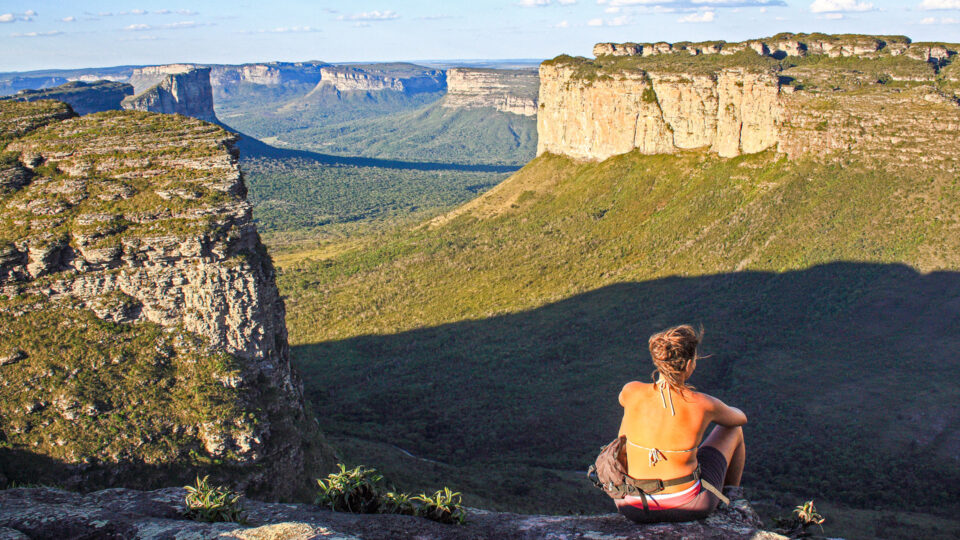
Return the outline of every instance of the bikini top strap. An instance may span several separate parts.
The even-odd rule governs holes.
[[[667,381],[661,376],[656,383],[657,387],[658,387],[663,407],[667,409],[667,400],[669,400],[670,408],[671,412],[671,416],[675,416],[675,410],[669,386],[667,385]],[[664,391],[666,388],[666,398],[664,395]]]

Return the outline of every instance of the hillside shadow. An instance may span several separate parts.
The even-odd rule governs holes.
[[[622,411],[616,396],[627,380],[648,381],[652,368],[646,348],[647,336],[668,326],[688,322],[705,326],[704,359],[691,381],[699,388],[745,410],[749,417],[747,484],[868,505],[900,502],[944,512],[941,499],[924,491],[926,484],[960,479],[960,392],[947,383],[960,363],[960,272],[919,273],[907,265],[839,262],[786,273],[740,272],[610,285],[532,310],[388,335],[372,335],[293,347],[294,358],[305,379],[306,394],[318,411],[323,428],[395,444],[420,455],[456,464],[519,463],[572,471],[586,467],[600,446],[615,436]],[[910,469],[907,480],[895,471]]]
[[[359,157],[341,156],[326,154],[305,150],[277,148],[252,137],[225,126],[242,137],[236,145],[242,158],[259,158],[282,159],[298,158],[326,165],[337,166],[372,167],[395,169],[426,171],[448,171],[509,173],[521,169],[519,165],[504,165],[464,164],[433,162],[419,162]]]

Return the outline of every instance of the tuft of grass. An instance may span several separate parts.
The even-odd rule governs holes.
[[[184,514],[188,519],[206,522],[235,522],[243,524],[247,523],[245,514],[240,503],[241,494],[235,492],[224,486],[211,486],[208,482],[208,475],[201,478],[197,476],[195,485],[184,487],[189,492],[185,498],[186,510]]]
[[[792,538],[797,538],[810,536],[808,529],[814,525],[818,526],[823,533],[822,523],[826,520],[817,510],[812,499],[800,505],[796,506],[791,516],[784,518],[775,518],[774,520],[777,527],[777,531]]]
[[[437,490],[431,497],[422,492],[419,496],[412,497],[412,499],[421,503],[421,505],[418,509],[418,515],[441,523],[452,524],[463,524],[465,521],[466,513],[461,504],[462,500],[460,492],[452,492],[449,488],[445,487],[441,490]]]
[[[368,469],[361,465],[349,470],[340,462],[339,472],[329,474],[326,480],[318,479],[319,490],[314,504],[329,507],[332,511],[356,513],[377,513],[381,506],[381,495],[378,484],[384,478],[373,469]]]
[[[375,470],[361,465],[348,470],[344,464],[338,464],[339,471],[329,474],[326,479],[317,479],[319,487],[315,503],[338,512],[415,515],[446,524],[464,524],[466,516],[466,512],[461,503],[461,494],[446,487],[429,496],[424,493],[416,497],[396,490],[384,492],[380,484],[384,477]]]

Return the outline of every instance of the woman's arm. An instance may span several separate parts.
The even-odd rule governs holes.
[[[711,396],[707,396],[711,404],[710,413],[710,417],[711,421],[719,425],[727,427],[734,427],[741,426],[747,423],[747,418],[744,412],[737,408],[727,405],[720,400]]]

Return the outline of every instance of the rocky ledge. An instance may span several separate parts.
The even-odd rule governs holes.
[[[73,493],[50,488],[18,488],[0,491],[0,539],[137,538],[147,539],[186,538],[289,539],[298,538],[353,539],[409,538],[426,539],[465,539],[486,538],[509,539],[665,539],[678,538],[775,540],[785,537],[761,529],[761,521],[747,501],[740,496],[703,521],[639,526],[616,514],[585,516],[524,515],[468,509],[468,523],[461,526],[440,524],[418,517],[394,515],[365,515],[334,513],[312,505],[267,503],[246,499],[242,500],[249,524],[227,523],[202,523],[183,518],[185,490],[178,488],[144,491],[112,489],[86,494]]]

